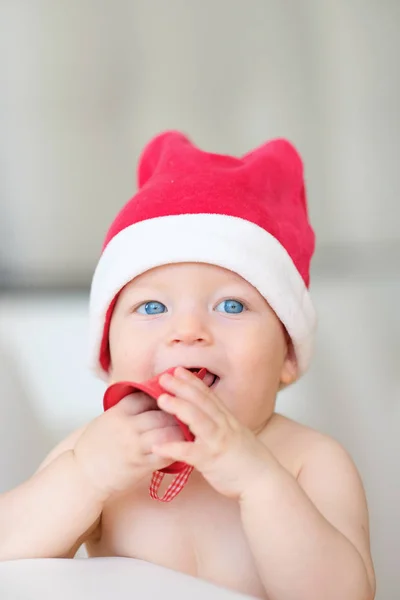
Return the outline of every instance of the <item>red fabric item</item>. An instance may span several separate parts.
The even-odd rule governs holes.
[[[204,152],[193,145],[187,137],[178,132],[168,132],[155,137],[144,150],[138,168],[138,191],[119,213],[109,229],[103,245],[103,250],[120,231],[135,223],[157,217],[170,215],[210,213],[234,216],[250,221],[271,233],[288,252],[307,286],[309,285],[309,266],[314,247],[314,235],[306,217],[307,211],[302,162],[296,150],[288,141],[279,139],[267,143],[240,158]]]
[[[158,492],[165,475],[165,473],[161,471],[157,471],[153,473],[149,491],[152,499],[158,500],[164,502],[169,502],[175,498],[182,490],[186,484],[193,470],[193,466],[186,465],[184,470],[177,475],[168,487],[162,497],[159,496]]]
[[[264,144],[240,158],[210,153],[200,150],[182,133],[171,131],[155,137],[143,151],[138,168],[138,191],[119,213],[107,233],[103,247],[103,251],[116,235],[131,225],[154,218],[173,215],[209,213],[238,217],[255,224],[267,231],[285,248],[307,287],[309,286],[309,269],[315,243],[314,233],[308,221],[302,161],[296,150],[287,140],[277,139]],[[107,373],[110,361],[108,336],[113,304],[107,313],[104,325],[99,360],[102,369]]]
[[[193,468],[185,463],[177,461],[159,471],[154,473],[150,487],[150,493],[151,497],[165,502],[171,500],[182,490],[188,479]],[[115,383],[108,387],[103,398],[103,405],[104,411],[108,410],[117,404],[125,397],[129,395],[140,391],[145,393],[156,400],[165,391],[159,383],[160,374],[155,377],[143,383],[137,383],[125,381]],[[158,491],[165,474],[177,474],[177,476],[170,485],[162,498],[159,498]],[[195,438],[188,426],[176,418],[186,440],[192,442]],[[203,380],[207,372],[206,369],[201,369],[194,375]],[[175,367],[166,370],[165,373],[173,374]]]

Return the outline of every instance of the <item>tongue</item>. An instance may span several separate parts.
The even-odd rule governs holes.
[[[209,387],[213,384],[215,377],[213,374],[207,371],[203,379],[203,382]]]

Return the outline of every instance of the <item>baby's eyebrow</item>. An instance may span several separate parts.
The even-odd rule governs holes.
[[[225,282],[220,285],[210,285],[209,289],[207,290],[203,288],[202,294],[211,297],[234,297],[238,296],[250,299],[254,298],[258,295],[256,291],[252,289],[250,285],[244,285],[236,280],[229,282]],[[145,300],[160,299],[156,296],[162,296],[166,294],[170,295],[171,289],[166,285],[161,282],[159,282],[152,285],[147,284],[145,285],[138,284],[130,288],[126,295],[125,300],[128,304],[130,304],[139,300]]]
[[[158,296],[165,296],[165,290],[157,286],[152,287],[142,287],[138,288],[134,291],[132,293],[129,297],[135,299],[148,299],[146,300],[158,299]]]
[[[131,304],[141,300],[148,300],[159,299],[155,297],[162,294],[161,288],[157,286],[142,286],[140,285],[133,287],[126,291],[123,300],[124,304],[132,305]]]
[[[249,285],[245,285],[241,284],[236,281],[224,284],[215,288],[214,293],[226,295],[231,295],[252,296],[257,292],[254,290]]]
[[[138,294],[151,293],[155,291],[158,291],[159,287],[157,286],[142,286],[138,285],[134,287],[132,287],[129,291],[129,295]]]

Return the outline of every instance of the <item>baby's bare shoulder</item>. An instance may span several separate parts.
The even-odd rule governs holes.
[[[324,463],[330,464],[334,461],[338,466],[339,462],[346,470],[353,462],[349,454],[337,440],[308,426],[302,424],[279,414],[274,414],[262,435],[263,440],[279,461],[285,465],[296,478],[308,466],[314,466],[316,471],[324,468]]]
[[[298,481],[303,488],[315,495],[321,494],[325,496],[329,489],[338,500],[340,494],[348,500],[363,504],[365,499],[362,481],[356,466],[348,451],[335,439],[316,430],[280,415],[276,413],[265,430],[264,442],[277,459]]]
[[[279,413],[274,413],[267,426],[265,431],[269,434],[273,434],[277,437],[283,437],[291,443],[312,444],[322,440],[333,439],[328,436],[312,428],[287,417]]]

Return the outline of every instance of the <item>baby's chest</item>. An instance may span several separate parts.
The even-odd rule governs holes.
[[[115,503],[104,512],[102,527],[102,537],[97,549],[89,549],[90,554],[101,554],[126,556],[144,560],[209,580],[219,584],[249,593],[259,589],[259,580],[250,549],[241,523],[239,507],[234,501],[205,494],[199,498],[195,496],[186,498],[182,496],[167,504],[151,500],[146,496],[128,497]]]

